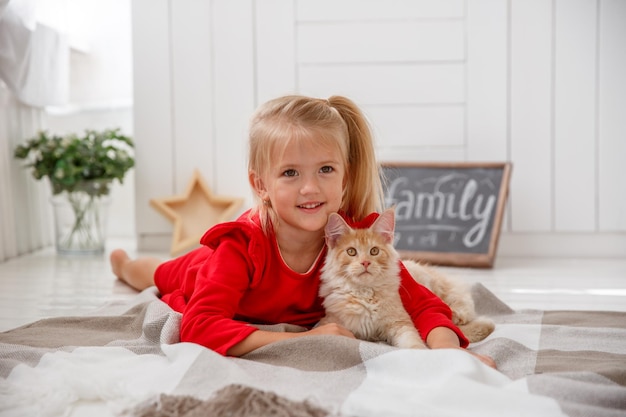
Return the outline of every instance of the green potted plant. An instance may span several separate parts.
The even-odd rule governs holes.
[[[26,167],[32,168],[32,175],[37,180],[47,177],[52,189],[52,201],[55,213],[55,231],[57,252],[64,254],[95,254],[104,252],[106,212],[109,201],[110,188],[115,179],[122,183],[127,171],[134,166],[134,158],[132,153],[134,145],[130,137],[121,134],[119,129],[108,129],[102,131],[86,130],[84,136],[73,134],[63,136],[51,135],[44,131],[39,132],[37,136],[16,147],[14,153],[15,158],[28,160]]]

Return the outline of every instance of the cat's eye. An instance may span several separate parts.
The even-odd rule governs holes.
[[[346,248],[346,253],[350,256],[356,256],[357,252],[357,250],[355,248],[351,247],[347,249]]]
[[[370,250],[370,255],[371,255],[375,256],[379,254],[379,248],[377,247],[372,247]]]

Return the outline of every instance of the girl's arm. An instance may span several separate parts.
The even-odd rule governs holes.
[[[252,333],[244,339],[227,350],[227,355],[232,356],[241,356],[261,347],[275,342],[292,338],[301,337],[311,335],[337,335],[356,338],[351,332],[339,324],[333,323],[329,323],[304,332],[277,332],[258,330]]]
[[[329,323],[305,332],[294,333],[286,332],[275,332],[259,330],[252,333],[240,342],[228,349],[227,355],[232,356],[242,356],[254,350],[269,344],[283,340],[311,335],[321,335],[325,334],[343,336],[356,338],[351,332],[342,326],[335,323]],[[490,367],[496,369],[495,361],[490,357],[468,351],[460,347],[460,342],[456,333],[447,327],[435,327],[429,334],[427,338],[427,344],[431,349],[448,348],[454,348],[463,350],[473,355]]]
[[[427,337],[426,342],[429,348],[433,349],[446,348],[461,348],[460,341],[457,334],[448,327],[436,327],[430,331]]]
[[[449,307],[438,297],[428,289],[415,281],[406,268],[401,263],[401,280],[400,295],[404,306],[422,337],[428,337],[435,328],[446,328],[457,335],[457,341],[448,340],[449,343],[454,343],[456,347],[466,347],[470,343],[459,328],[452,323],[452,312]]]
[[[491,357],[475,353],[462,348],[461,348],[459,339],[456,333],[449,328],[445,327],[436,327],[428,334],[426,342],[431,349],[450,348],[454,348],[463,350],[475,356],[485,364],[497,370],[495,361]]]

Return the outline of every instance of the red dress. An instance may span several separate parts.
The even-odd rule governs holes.
[[[324,248],[310,270],[303,274],[292,271],[283,261],[274,234],[266,236],[260,227],[258,217],[250,220],[245,212],[236,221],[219,224],[207,231],[201,239],[202,247],[160,265],[155,273],[155,283],[161,294],[162,300],[175,310],[183,314],[180,333],[180,341],[200,344],[224,355],[230,348],[244,339],[257,329],[249,323],[262,324],[289,323],[311,328],[324,316],[322,301],[318,295],[320,272],[326,252]],[[423,338],[434,328],[441,326],[450,328],[456,332],[463,347],[469,343],[462,333],[451,321],[451,311],[441,300],[424,287],[414,281],[404,267],[402,267],[401,299]],[[374,221],[376,214],[364,220],[357,226],[366,227]]]

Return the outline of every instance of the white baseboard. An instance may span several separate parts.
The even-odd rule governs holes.
[[[602,258],[626,258],[626,233],[503,233],[500,237],[497,253],[498,256],[550,257]]]
[[[145,234],[137,236],[137,250],[140,252],[150,252],[159,253],[170,254],[172,243],[172,234]],[[193,250],[195,247],[193,247],[187,250]],[[173,254],[172,256],[181,255],[180,254]],[[196,247],[201,245],[199,243]]]
[[[143,234],[137,236],[137,247],[138,251],[145,252],[169,252],[171,247],[172,238],[172,234]]]

